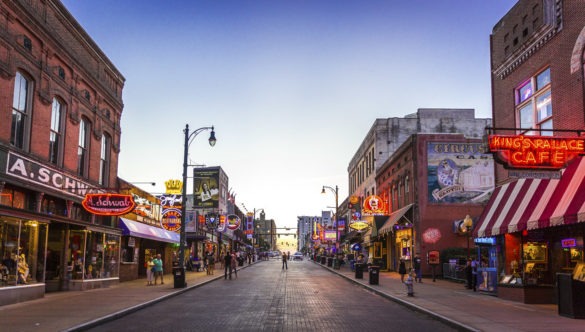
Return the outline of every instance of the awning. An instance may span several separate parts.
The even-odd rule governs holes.
[[[569,224],[585,221],[585,158],[580,157],[568,165],[563,171],[560,179],[520,179],[496,188],[491,198],[479,219],[473,235],[477,237],[487,237],[502,234]]]
[[[397,210],[390,215],[388,219],[384,224],[379,230],[378,233],[381,235],[385,234],[392,231],[393,227],[409,210],[414,204],[410,204],[398,210]]]
[[[128,235],[148,239],[165,242],[172,243],[180,243],[180,235],[177,233],[165,230],[161,228],[151,226],[138,222],[124,218],[119,218],[119,225],[122,230],[122,235]]]

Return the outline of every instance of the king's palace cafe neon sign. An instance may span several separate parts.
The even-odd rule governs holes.
[[[507,164],[507,168],[517,168],[560,169],[566,166],[569,161],[579,155],[585,154],[585,139],[576,137],[566,138],[561,137],[539,136],[507,135],[489,135],[489,148],[490,152],[496,153],[500,160]]]

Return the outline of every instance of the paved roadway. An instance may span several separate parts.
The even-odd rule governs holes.
[[[282,263],[278,260],[271,260],[240,270],[237,279],[227,280],[221,279],[190,290],[117,319],[95,327],[88,331],[355,331],[455,331],[452,327],[419,312],[413,311],[397,303],[386,299],[348,281],[309,261],[290,261],[288,270],[281,270]]]

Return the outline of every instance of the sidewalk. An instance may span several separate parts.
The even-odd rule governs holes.
[[[220,264],[216,264],[216,269],[214,275],[208,275],[204,272],[186,272],[185,276],[187,287],[175,289],[173,274],[164,274],[164,285],[146,286],[146,278],[124,282],[108,288],[97,289],[80,292],[75,291],[67,292],[47,293],[44,298],[0,307],[0,331],[4,328],[11,332],[44,331],[79,331],[93,326],[100,321],[112,319],[137,310],[170,297],[180,294],[190,289],[195,288],[223,277],[223,269],[219,270]],[[247,263],[243,266],[238,268],[238,270],[249,267]]]
[[[414,283],[414,296],[408,297],[406,287],[400,280],[400,274],[393,272],[379,272],[379,285],[370,285],[368,271],[364,272],[363,279],[356,279],[354,274],[347,265],[338,270],[313,262],[353,282],[361,285],[367,289],[389,299],[430,315],[460,330],[467,331],[485,331],[489,332],[512,331],[585,331],[585,320],[573,319],[558,315],[557,305],[533,305],[510,301],[466,289],[463,284],[439,279],[434,282],[430,279],[423,279],[423,283]]]

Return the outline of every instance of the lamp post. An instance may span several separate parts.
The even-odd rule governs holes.
[[[182,190],[181,223],[180,231],[179,258],[178,266],[175,268],[180,271],[173,271],[174,277],[174,288],[182,288],[186,287],[185,278],[185,238],[186,200],[187,202],[186,193],[187,179],[188,157],[188,149],[193,139],[201,132],[207,130],[211,130],[210,136],[208,140],[211,147],[213,147],[216,142],[214,127],[201,127],[190,133],[189,132],[189,126],[187,123],[184,132],[184,155],[182,179],[183,183]],[[177,278],[177,274],[181,274],[182,278]]]
[[[325,190],[326,188],[332,191],[335,195],[335,221],[334,226],[336,239],[335,237],[336,248],[337,247],[338,237],[338,187],[336,184],[335,188],[328,186],[323,186],[322,188],[322,192],[320,193],[325,194]]]
[[[465,227],[467,238],[467,260],[471,259],[470,258],[470,234],[473,223],[473,221],[470,215],[466,215],[465,219],[463,221],[463,226]]]

